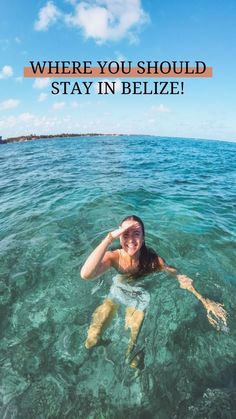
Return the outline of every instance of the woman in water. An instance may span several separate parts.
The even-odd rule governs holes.
[[[150,298],[148,292],[138,286],[134,286],[135,279],[146,274],[156,271],[165,271],[174,275],[178,281],[181,288],[192,292],[201,302],[207,311],[207,316],[211,324],[218,329],[221,321],[226,326],[226,318],[227,314],[222,304],[216,303],[208,299],[203,298],[201,294],[196,291],[192,284],[192,279],[178,272],[177,269],[165,263],[164,259],[152,250],[146,247],[144,225],[142,221],[139,217],[133,215],[125,218],[121,223],[119,228],[107,234],[107,235],[89,256],[81,269],[81,277],[85,280],[93,279],[102,274],[111,267],[115,268],[121,275],[115,277],[109,295],[93,314],[85,345],[87,349],[96,345],[107,322],[114,313],[117,307],[117,304],[122,303],[126,305],[125,327],[130,329],[130,336],[127,353],[128,356],[134,348],[144,317],[144,314]],[[119,237],[121,249],[110,251],[108,249],[112,242]]]

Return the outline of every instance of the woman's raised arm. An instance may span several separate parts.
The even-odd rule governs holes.
[[[120,237],[124,232],[133,227],[138,223],[134,222],[133,224],[128,227],[119,228],[107,234],[107,235],[97,247],[93,251],[89,256],[85,262],[81,270],[80,274],[82,278],[86,280],[93,279],[105,272],[110,266],[111,268],[114,258],[114,252],[108,251],[107,250],[112,241]]]
[[[89,256],[82,267],[80,274],[82,279],[87,280],[95,278],[107,270],[111,265],[112,256],[112,252],[106,251],[113,240],[113,236],[110,232],[93,251]]]

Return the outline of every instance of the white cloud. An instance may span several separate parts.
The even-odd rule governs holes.
[[[32,133],[32,130],[37,130],[37,132],[46,132],[50,133],[50,130],[58,127],[64,124],[64,122],[61,118],[42,116],[40,116],[27,112],[17,115],[13,115],[6,117],[0,118],[0,127],[3,133],[5,129],[5,136],[9,136],[9,132],[11,132],[10,136],[11,135],[16,135],[18,136],[22,134]]]
[[[27,112],[20,114],[18,117],[19,122],[23,122],[27,123],[31,122],[34,118],[34,115],[28,112]]]
[[[76,5],[74,14],[68,15],[65,17],[67,24],[80,28],[83,32],[86,38],[93,38],[98,42],[102,43],[108,40],[116,41],[126,36],[129,36],[132,42],[132,30],[139,27],[148,20],[148,16],[141,7],[141,0],[96,0],[88,1],[81,2]]]
[[[30,129],[32,126],[32,121],[33,121],[35,117],[33,114],[27,113],[23,113],[18,115],[13,115],[0,119],[0,128],[3,129],[3,130],[7,128],[7,131],[12,128],[15,127],[20,130],[23,124],[24,128],[28,126]]]
[[[39,102],[43,102],[47,99],[48,95],[47,93],[40,93],[39,97],[38,95],[38,100]]]
[[[11,66],[7,65],[5,65],[0,71],[0,79],[3,79],[9,77],[13,75],[13,68]]]
[[[131,43],[136,41],[137,37],[134,31],[149,20],[149,15],[142,9],[141,0],[84,0],[86,1],[67,0],[66,2],[74,9],[72,13],[68,14],[59,9],[52,1],[48,1],[45,6],[41,8],[38,14],[38,18],[34,25],[35,30],[40,31],[46,30],[59,19],[63,20],[68,25],[81,29],[86,38],[93,38],[98,43],[102,43],[108,41],[116,41],[128,36]]]
[[[53,24],[57,21],[61,14],[59,10],[52,1],[48,1],[46,5],[40,9],[38,16],[38,20],[35,22],[34,27],[35,30],[40,31],[47,30],[49,26]]]
[[[170,112],[170,109],[162,104],[161,104],[157,106],[152,106],[151,110],[155,112],[166,113]]]
[[[33,87],[37,89],[42,89],[48,86],[50,81],[49,78],[36,78],[36,79],[33,84]]]
[[[57,103],[53,104],[52,108],[55,110],[59,110],[63,108],[64,108],[65,104],[65,102],[55,102]]]
[[[6,110],[15,108],[19,105],[20,101],[15,99],[10,99],[0,102],[0,110]]]
[[[74,15],[67,16],[66,21],[69,25],[78,27],[82,29],[86,38],[92,37],[98,40],[103,40],[107,39],[108,35],[109,14],[107,9],[103,7],[99,7],[95,4],[91,7],[89,3],[81,3],[76,6]]]
[[[16,115],[6,116],[0,116],[0,125],[1,135],[5,138],[16,136],[34,134],[53,134],[65,132],[70,130],[75,132],[78,127],[81,132],[81,122],[78,123],[78,119],[76,116],[76,122],[72,121],[71,123],[71,115],[65,115],[61,116],[55,115],[38,115],[30,112],[27,112]]]

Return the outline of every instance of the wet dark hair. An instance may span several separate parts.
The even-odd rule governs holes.
[[[139,217],[135,215],[131,215],[126,217],[121,221],[121,225],[124,222],[129,220],[138,222],[140,225],[142,229],[144,239],[140,250],[139,265],[139,270],[137,274],[137,276],[150,273],[151,272],[162,269],[159,262],[158,255],[152,248],[146,246],[145,239],[145,229],[144,224],[140,217]]]

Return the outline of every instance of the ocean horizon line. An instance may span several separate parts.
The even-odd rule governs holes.
[[[236,138],[234,140],[219,138],[211,139],[211,138],[178,136],[162,135],[153,134],[121,133],[97,133],[90,132],[86,133],[70,133],[48,134],[36,134],[22,135],[15,137],[10,137],[3,139],[0,135],[0,144],[7,144],[19,142],[27,142],[32,141],[53,139],[60,138],[64,139],[65,138],[95,137],[98,136],[105,137],[109,136],[114,137],[141,137],[139,136],[146,137],[151,137],[172,139],[204,141],[216,141],[225,142],[236,143]]]

